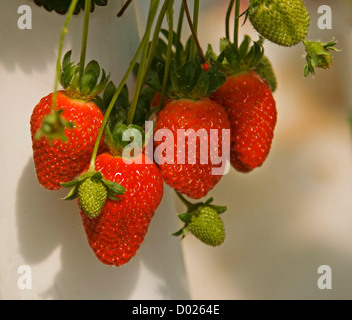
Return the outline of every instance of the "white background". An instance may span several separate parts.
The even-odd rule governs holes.
[[[219,205],[227,205],[229,209],[223,216],[227,233],[226,242],[219,248],[209,248],[190,236],[181,243],[169,235],[178,227],[172,193],[166,190],[164,201],[153,220],[148,234],[137,256],[122,268],[106,267],[97,262],[87,243],[76,205],[58,200],[65,192],[48,192],[37,184],[31,154],[29,120],[32,110],[41,97],[52,91],[58,40],[63,17],[45,11],[33,5],[33,29],[21,31],[17,29],[17,6],[30,3],[24,0],[0,0],[0,79],[1,97],[0,138],[2,178],[0,182],[0,299],[78,299],[82,298],[143,299],[350,299],[352,290],[352,202],[351,198],[352,176],[351,134],[347,119],[351,104],[351,8],[346,0],[329,0],[307,1],[312,18],[309,37],[313,40],[329,41],[335,35],[343,52],[335,54],[333,68],[328,71],[318,71],[315,78],[303,79],[303,46],[283,48],[269,43],[265,44],[266,53],[271,59],[278,77],[279,87],[275,95],[278,111],[278,121],[271,153],[263,167],[247,175],[241,174],[232,169],[211,193]],[[135,19],[135,11],[130,8],[121,20],[114,18],[123,1],[115,1],[110,8],[98,8],[92,16],[87,59],[98,59],[102,66],[111,72],[114,80],[118,82],[139,42]],[[202,1],[199,35],[203,48],[210,42],[216,50],[220,36],[224,36],[224,18],[228,1]],[[82,16],[72,21],[65,49],[73,49],[77,61],[79,53]],[[33,271],[33,290],[22,291],[17,288],[17,268],[23,264],[31,266]],[[333,30],[319,30],[317,26],[317,8],[324,3],[333,8]],[[333,272],[333,291],[320,291],[317,285],[319,265],[330,265]],[[241,36],[246,33],[256,40],[257,34],[248,23],[241,30]],[[148,1],[142,1],[142,16]],[[175,200],[179,211],[185,210],[179,202]]]

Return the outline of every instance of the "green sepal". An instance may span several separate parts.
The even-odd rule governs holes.
[[[69,188],[74,187],[64,199],[65,200],[71,200],[76,199],[79,186],[82,183],[87,179],[91,179],[97,182],[101,181],[107,189],[108,193],[109,198],[113,200],[119,200],[113,195],[123,195],[126,190],[124,187],[117,183],[112,181],[110,181],[104,178],[100,171],[87,171],[75,180],[66,183],[62,183],[61,186],[65,188]]]
[[[71,4],[71,0],[34,0],[34,3],[39,6],[43,6],[48,12],[54,11],[62,15],[67,13],[70,5]],[[95,9],[95,5],[100,6],[106,6],[108,2],[108,0],[92,0],[91,11],[92,13]],[[74,14],[78,14],[85,9],[85,0],[79,0],[77,4],[75,9]]]
[[[129,91],[127,85],[125,85],[119,95],[114,105],[109,117],[109,126],[112,127],[118,124],[126,122],[128,112],[130,107],[129,95]],[[151,104],[155,95],[155,91],[148,87],[146,87],[141,90],[138,100],[133,120],[133,124],[140,126],[144,125],[147,118],[147,114],[149,113]],[[105,88],[102,99],[99,97],[94,100],[100,108],[104,115],[116,91],[116,87],[112,81],[110,81]]]
[[[78,178],[77,180],[75,180],[65,183],[61,183],[61,186],[64,188],[70,188],[78,184],[79,182]]]
[[[108,180],[104,178],[101,179],[102,182],[112,194],[119,195],[123,195],[126,190],[123,186],[115,182]]]
[[[185,238],[189,233],[189,228],[186,226],[182,228],[176,232],[170,235],[177,237],[182,236],[181,239],[181,240]]]
[[[227,211],[227,206],[220,206],[214,205],[210,205],[208,206],[212,208],[216,211],[217,211],[218,214],[221,214]]]
[[[121,156],[123,151],[127,151],[126,148],[130,145],[131,148],[137,147],[143,147],[145,143],[145,133],[143,129],[139,126],[134,124],[128,125],[124,123],[118,122],[114,124],[110,121],[108,121],[105,131],[104,140],[111,153],[116,156]],[[141,134],[139,135],[142,139],[142,141],[135,140],[131,141],[123,141],[123,137],[126,130],[136,130]]]
[[[311,41],[306,39],[302,42],[305,46],[306,54],[305,58],[306,60],[306,64],[304,70],[304,75],[306,78],[310,74],[315,75],[315,68],[329,69],[331,65],[332,59],[331,51],[337,52],[341,51],[334,46],[338,43],[334,38],[332,41],[326,43]]]
[[[187,223],[189,223],[191,220],[193,213],[194,212],[186,212],[188,213],[179,214],[178,216],[182,222]]]
[[[74,128],[74,124],[70,121],[66,121],[62,116],[64,110],[60,109],[61,110],[56,110],[49,114],[44,117],[42,121],[41,127],[39,128],[34,136],[34,140],[39,140],[44,137],[48,139],[51,144],[53,140],[60,140],[64,142],[68,142],[68,138],[65,134],[65,128],[70,129]]]
[[[257,41],[252,42],[251,38],[247,35],[245,35],[243,40],[239,47],[232,43],[227,39],[220,39],[220,54],[221,55],[217,56],[211,46],[208,46],[208,50],[206,54],[206,58],[212,61],[217,66],[219,70],[229,76],[249,71],[254,70],[261,61],[264,55],[264,51],[263,44],[264,39],[262,37]]]
[[[109,190],[107,196],[109,200],[116,201],[117,201],[120,199],[118,198],[110,191]]]
[[[91,179],[97,182],[102,181],[103,179],[103,177],[100,171],[97,172],[93,175]]]
[[[110,78],[110,74],[107,75],[104,69],[101,69],[97,61],[93,60],[94,61],[89,62],[83,71],[82,77],[80,77],[79,70],[79,65],[75,65],[71,60],[72,51],[68,51],[65,55],[62,62],[61,73],[60,78],[60,82],[62,86],[65,90],[67,95],[73,98],[77,99],[88,100],[92,100],[102,92],[108,83]]]
[[[70,201],[76,199],[78,196],[78,186],[80,185],[76,184],[74,187],[74,189],[73,187],[65,198],[63,198],[63,200],[67,200]]]
[[[260,77],[266,81],[270,88],[272,92],[275,92],[277,88],[277,79],[271,63],[269,59],[265,56],[263,56],[261,60],[257,65],[254,70]]]
[[[212,65],[207,73],[202,67],[200,60],[196,59],[198,61],[189,61],[179,69],[177,69],[175,61],[172,61],[170,68],[170,83],[166,94],[169,98],[174,99],[186,98],[195,100],[210,96],[217,89],[225,83],[227,77],[222,73],[221,73],[215,65]]]

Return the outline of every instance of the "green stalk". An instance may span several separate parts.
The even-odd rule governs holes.
[[[183,2],[189,26],[191,30],[194,41],[195,44],[202,61],[202,64],[206,63],[206,60],[198,39],[196,30],[193,24],[191,16],[189,10],[187,2],[187,0],[183,0]],[[190,54],[191,60],[194,56],[194,53],[190,52],[192,53]],[[196,23],[198,20],[198,13],[196,13]],[[198,3],[199,6],[199,2],[196,0]],[[196,2],[195,3],[195,8],[196,6]],[[195,10],[196,12],[196,7]]]
[[[230,39],[230,18],[233,8],[235,1],[236,0],[231,0],[229,4],[228,10],[227,10],[225,23],[226,37],[229,41]]]
[[[85,0],[85,10],[84,23],[81,48],[81,53],[79,67],[79,79],[81,79],[83,75],[85,64],[86,53],[87,45],[89,22],[91,7],[91,0]]]
[[[191,202],[187,201],[179,192],[175,191],[177,196],[178,196],[178,197],[187,208],[188,209],[189,209],[194,206]]]
[[[184,5],[185,4],[181,3],[180,13],[179,14],[177,30],[176,37],[176,46],[177,44],[176,51],[176,65],[179,66],[181,65],[181,56],[180,58],[181,51],[180,44],[182,32],[184,18],[185,8],[184,10]]]
[[[165,71],[163,82],[161,95],[160,106],[163,106],[165,98],[166,91],[169,77],[170,68],[172,56],[173,35],[173,23],[174,25],[173,18],[173,8],[174,0],[171,0],[169,3],[168,13],[169,29],[168,45],[167,49],[167,53]]]
[[[198,29],[199,13],[199,9],[200,5],[199,0],[194,0],[194,5],[193,20],[193,24],[194,32],[198,37]],[[191,58],[192,60],[195,56],[196,50],[197,49],[195,43],[192,42],[191,47]]]
[[[57,62],[56,67],[56,74],[54,88],[52,104],[52,111],[54,111],[56,107],[56,102],[58,87],[58,85],[60,81],[61,67],[61,63],[63,47],[65,36],[68,31],[68,26],[70,22],[76,7],[78,0],[73,0],[70,6],[61,32],[59,45]]]
[[[150,46],[147,63],[146,64],[145,72],[145,76],[147,75],[152,64],[154,57],[155,52],[158,42],[160,32],[165,15],[168,9],[169,1],[171,0],[166,0],[163,5],[160,12],[155,28],[153,38]]]
[[[240,0],[236,0],[235,15],[234,32],[234,43],[236,46],[237,49],[238,47],[238,41],[239,31],[240,7]]]
[[[146,71],[146,66],[148,54],[149,44],[149,40],[151,32],[152,23],[151,23],[149,27],[150,28],[147,28],[145,36],[147,39],[146,43],[144,45],[142,52],[142,56],[139,68],[136,84],[135,90],[133,96],[130,108],[127,116],[126,123],[128,125],[132,124],[138,101],[139,96],[145,79]],[[153,0],[151,1],[156,1],[157,5],[156,4],[156,9],[158,8],[160,0]],[[152,22],[153,22],[155,17],[156,11],[154,15],[154,16],[151,22]]]
[[[151,0],[151,4],[149,10],[148,19],[147,24],[146,31],[140,44],[129,66],[129,67],[119,85],[108,107],[104,116],[103,122],[100,128],[93,151],[89,169],[89,171],[95,171],[95,162],[101,139],[103,135],[108,119],[117,99],[123,88],[128,78],[132,72],[134,68],[141,53],[145,46],[149,41],[150,32],[159,4],[159,0]]]

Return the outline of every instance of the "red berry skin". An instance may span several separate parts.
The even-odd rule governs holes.
[[[221,167],[221,164],[214,164],[211,158],[211,150],[218,150],[217,156],[228,154],[229,149],[222,145],[222,130],[225,129],[229,130],[225,133],[229,135],[230,123],[223,107],[207,98],[199,100],[194,100],[182,99],[169,102],[159,113],[155,128],[155,133],[159,130],[167,129],[172,132],[174,139],[174,145],[171,146],[174,157],[174,163],[169,163],[161,164],[157,161],[165,183],[179,192],[193,199],[199,199],[206,196],[211,189],[221,180],[222,175],[213,175],[212,169]],[[208,159],[206,164],[202,164],[200,161],[201,152],[199,139],[197,139],[196,147],[196,164],[189,163],[188,151],[192,146],[192,140],[186,139],[185,148],[185,160],[183,164],[178,161],[177,154],[177,129],[183,129],[187,132],[188,129],[192,129],[196,132],[201,129],[205,129],[208,136]],[[216,129],[218,133],[218,139],[210,139],[210,129]],[[155,139],[154,143],[155,149],[166,140],[160,142]]]
[[[211,98],[223,106],[228,116],[231,123],[231,164],[239,172],[247,173],[262,165],[266,159],[270,151],[277,119],[277,115],[276,104],[271,91],[267,83],[258,76],[255,72],[251,72],[234,76],[228,77],[226,83],[222,86],[213,94]]]
[[[89,244],[99,261],[108,265],[120,266],[126,264],[130,259],[134,257],[144,239],[151,221],[163,197],[163,181],[160,172],[155,164],[145,164],[147,158],[143,155],[136,157],[142,164],[131,163],[127,164],[121,157],[114,157],[108,152],[99,155],[96,159],[96,165],[95,169],[100,171],[105,179],[121,184],[126,190],[124,195],[116,196],[120,199],[116,201],[108,199],[100,215],[95,218],[89,218],[81,209],[81,215]]]
[[[100,109],[92,102],[85,102],[81,100],[75,100],[68,97],[61,90],[57,95],[57,110],[63,109],[62,117],[74,124],[74,129],[65,128],[65,135],[70,139],[66,142],[58,139],[50,143],[46,137],[39,140],[34,139],[34,135],[41,126],[44,117],[51,112],[52,98],[52,93],[42,99],[34,109],[30,120],[33,154],[34,162],[39,183],[48,190],[57,190],[61,188],[61,183],[72,181],[77,174],[81,173],[89,162],[91,157],[96,139],[104,117]]]

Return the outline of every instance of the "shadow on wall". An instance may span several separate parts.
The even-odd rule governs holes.
[[[20,253],[29,265],[42,262],[49,257],[58,246],[61,251],[61,269],[54,280],[54,285],[45,292],[38,293],[39,299],[129,299],[133,293],[139,277],[142,263],[158,279],[156,288],[150,288],[152,295],[154,291],[164,299],[189,299],[182,261],[176,260],[182,255],[174,250],[180,250],[177,240],[171,237],[172,227],[170,221],[170,214],[166,214],[174,211],[171,204],[171,197],[166,195],[161,206],[156,213],[144,242],[134,258],[128,264],[117,268],[104,265],[98,261],[88,244],[76,201],[68,202],[59,200],[66,194],[68,190],[48,191],[39,185],[36,178],[33,161],[31,158],[23,171],[17,191],[17,206],[16,204],[19,245]],[[149,299],[146,295],[143,299]]]

